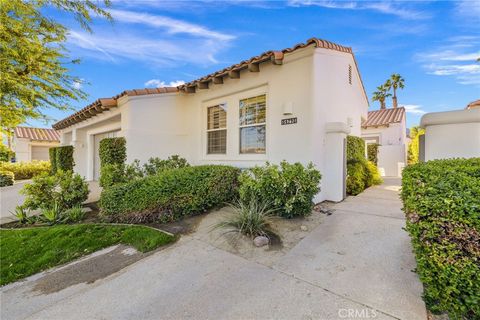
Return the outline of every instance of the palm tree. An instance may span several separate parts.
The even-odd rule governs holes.
[[[377,91],[373,92],[372,100],[374,101],[378,101],[380,103],[381,107],[381,109],[385,109],[386,107],[385,103],[386,99],[387,98],[392,95],[389,93],[387,93],[388,90],[385,85],[382,85],[377,87]]]
[[[400,74],[392,74],[390,78],[386,81],[385,86],[388,92],[391,89],[393,89],[393,95],[392,100],[393,104],[393,108],[397,108],[398,106],[396,91],[398,89],[403,89],[404,87],[405,80],[402,78]]]

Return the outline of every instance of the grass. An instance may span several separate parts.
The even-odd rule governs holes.
[[[106,247],[121,243],[127,245],[131,245],[143,253],[174,241],[176,237],[154,229],[142,226],[120,225],[81,224],[77,225],[65,225],[24,229],[0,229],[0,285],[4,285],[58,265],[63,264]]]

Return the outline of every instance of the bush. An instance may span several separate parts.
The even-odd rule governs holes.
[[[237,232],[245,235],[254,237],[259,236],[267,236],[270,230],[270,226],[274,210],[268,208],[269,206],[265,203],[261,203],[256,198],[252,198],[247,202],[239,201],[231,206],[234,212],[231,216],[220,222],[214,227],[219,228],[224,228],[232,232]]]
[[[237,192],[239,169],[228,166],[206,165],[202,166],[186,167],[173,170],[168,170],[155,175],[131,181],[123,184],[119,184],[103,190],[100,199],[101,214],[112,221],[135,222],[158,221],[172,221],[182,217],[201,213],[214,207],[233,200]]]
[[[56,158],[56,153],[57,147],[53,147],[49,148],[49,158],[51,166],[51,168],[50,172],[53,174],[55,174],[57,169]]]
[[[43,174],[34,178],[32,183],[25,185],[21,191],[26,197],[23,207],[31,209],[53,209],[57,203],[60,212],[65,210],[81,204],[87,200],[89,191],[88,189],[88,185],[79,174],[73,174],[72,171],[66,171],[58,170],[56,174],[54,175]]]
[[[319,183],[321,179],[321,175],[319,171],[315,169],[314,165],[310,162],[306,167],[299,163],[292,164],[282,161],[279,166],[268,163],[264,166],[259,166],[243,171],[239,178],[240,184],[239,194],[241,200],[247,203],[252,199],[256,199],[261,202],[268,204],[270,209],[275,209],[278,215],[287,218],[291,218],[297,216],[305,216],[311,213],[313,206],[312,198],[320,191]]]
[[[104,187],[104,188],[112,186],[119,183],[125,182],[125,174],[126,148],[126,140],[122,137],[117,138],[106,138],[101,140],[99,149],[100,163],[100,186]]]
[[[365,164],[366,165],[365,169],[366,175],[366,179],[365,183],[366,187],[369,187],[373,185],[378,185],[382,183],[383,183],[383,179],[381,177],[377,167],[374,163],[370,161],[366,161]]]
[[[163,160],[157,157],[155,158],[150,158],[147,163],[143,164],[143,171],[144,175],[153,175],[168,169],[174,169],[181,168],[189,166],[189,165],[186,159],[182,158],[178,155],[173,155],[168,158],[169,159]]]
[[[66,171],[73,171],[73,168],[75,164],[74,161],[73,157],[74,147],[72,146],[59,146],[61,147],[57,147],[55,153],[56,153],[55,162],[55,172],[59,170]]]
[[[66,210],[62,213],[62,221],[65,222],[77,223],[83,220],[85,216],[85,212],[83,210],[82,206],[78,205]]]
[[[373,144],[368,144],[367,147],[367,156],[368,160],[372,162],[376,167],[378,163],[378,150],[379,144],[375,143]]]
[[[451,319],[480,319],[480,158],[466,159],[437,160],[408,166],[403,171],[401,195],[407,219],[406,229],[410,234],[417,262],[417,271],[424,286],[424,299],[431,312],[447,312]]]
[[[0,141],[0,161],[8,162],[12,160],[11,159],[15,157],[15,152],[14,152]]]
[[[364,191],[366,187],[366,182],[367,178],[366,173],[365,161],[349,161],[347,164],[347,172],[348,172],[346,184],[346,193],[350,195],[357,195]]]
[[[0,171],[9,171],[13,173],[15,180],[19,180],[30,179],[35,176],[50,172],[50,163],[47,161],[34,160],[30,162],[20,162],[14,163],[4,162],[0,163]]]
[[[14,176],[13,172],[4,170],[0,170],[0,187],[9,186],[13,185],[14,181]]]
[[[354,136],[347,136],[347,162],[350,161],[357,161],[363,159],[365,159],[365,142],[362,138]]]

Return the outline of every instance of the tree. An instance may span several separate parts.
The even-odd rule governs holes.
[[[389,92],[392,88],[393,90],[393,95],[392,100],[393,104],[393,108],[397,108],[398,106],[397,98],[396,93],[397,89],[403,89],[404,87],[405,80],[402,78],[400,74],[392,74],[390,78],[390,79],[387,80],[385,84],[384,84],[387,89]]]
[[[68,103],[71,99],[75,100],[84,99],[87,95],[75,86],[80,79],[69,74],[68,65],[80,62],[69,59],[68,52],[64,45],[67,39],[68,29],[59,23],[43,15],[41,9],[49,6],[72,14],[84,30],[91,32],[92,13],[112,20],[108,12],[96,5],[99,1],[85,0],[81,1],[63,0],[33,0],[29,1],[13,0],[0,0],[0,114],[0,130],[10,136],[14,127],[24,122],[27,118],[40,119],[47,119],[44,110],[51,108],[63,110],[68,109]],[[110,0],[100,0],[106,7],[110,7]]]
[[[410,136],[411,140],[408,146],[408,151],[407,156],[408,164],[413,164],[418,163],[419,159],[419,136],[425,134],[425,130],[417,126],[410,128]]]
[[[374,101],[378,101],[380,103],[381,107],[381,109],[385,109],[386,107],[386,103],[385,105],[386,98],[387,98],[392,95],[391,94],[386,92],[388,91],[384,84],[382,85],[377,87],[377,91],[374,92],[372,96],[372,100]]]

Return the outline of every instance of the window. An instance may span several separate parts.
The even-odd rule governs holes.
[[[223,104],[207,108],[207,154],[226,154],[226,138],[227,134],[226,125],[226,106]]]
[[[257,153],[255,154],[265,153],[266,149],[266,94],[241,100],[239,109],[240,113],[240,153]]]
[[[348,79],[350,86],[352,83],[352,67],[350,64],[348,67]]]

